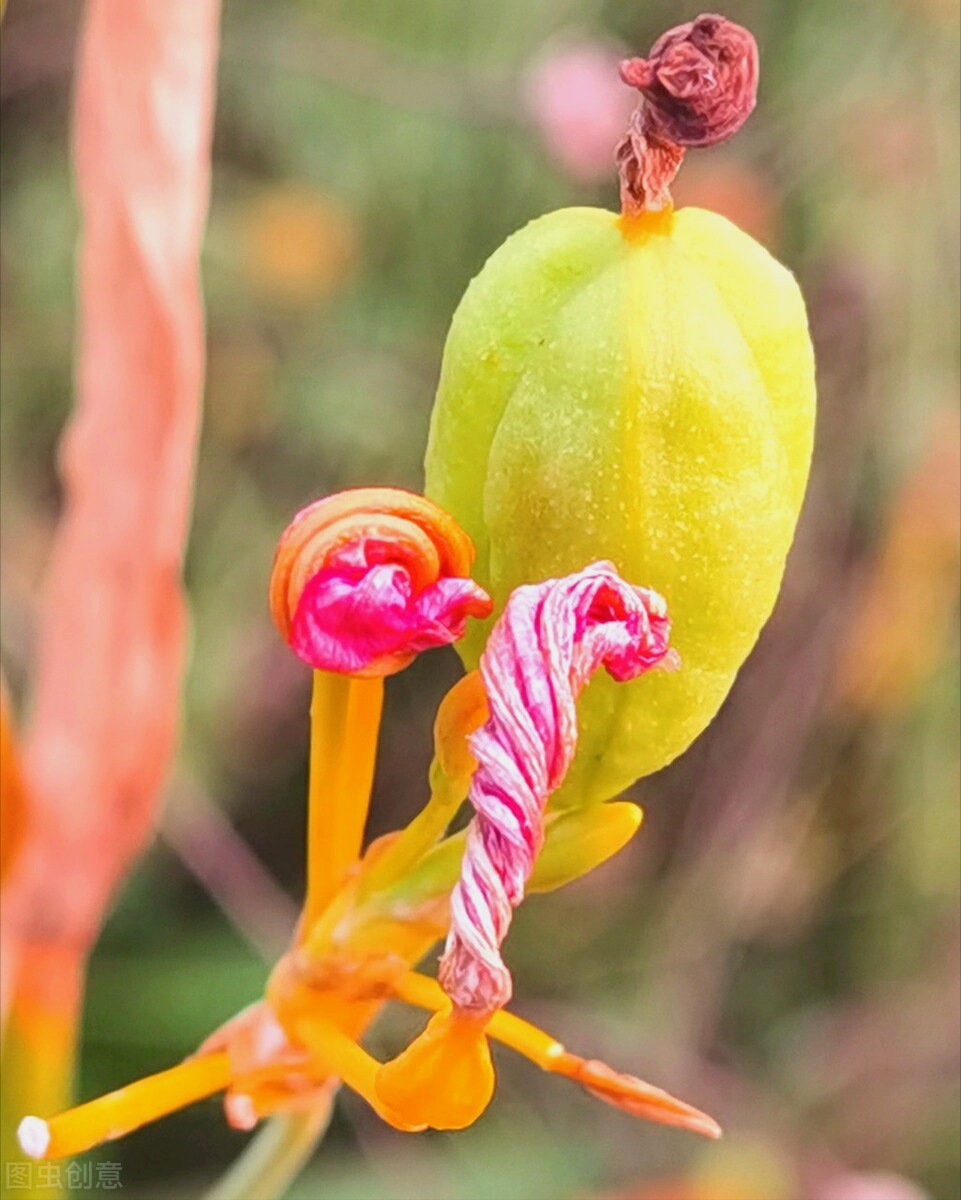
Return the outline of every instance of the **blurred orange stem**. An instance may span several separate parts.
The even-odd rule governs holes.
[[[0,884],[6,878],[22,844],[26,822],[26,800],[10,705],[4,679],[0,672]]]
[[[315,670],[311,708],[311,739],[309,777],[307,889],[301,936],[306,937],[340,887],[348,870],[358,861],[368,813],[383,700],[383,678],[359,678]]]
[[[39,626],[31,702],[32,720],[23,744],[23,778],[30,821],[4,884],[0,920],[4,965],[3,1002],[12,1005],[3,1049],[4,1123],[13,1124],[27,1112],[51,1113],[64,1108],[74,1064],[74,1045],[86,959],[117,887],[151,835],[156,807],[175,746],[187,627],[180,568],[189,520],[203,378],[205,345],[198,265],[208,197],[219,0],[87,0],[79,43],[73,127],[74,167],[82,230],[79,246],[76,406],[59,448],[65,508],[51,553]]]
[[[70,1104],[82,997],[85,956],[72,947],[38,943],[21,946],[17,955],[15,981],[3,1042],[3,1066],[0,1089],[4,1117],[1,1159],[6,1164],[24,1159],[14,1137],[17,1121],[27,1112],[58,1112]],[[49,1200],[57,1189],[44,1188],[38,1193]],[[23,1191],[24,1200],[34,1194],[29,1190]]]

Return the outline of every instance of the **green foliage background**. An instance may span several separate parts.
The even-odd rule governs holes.
[[[898,1171],[940,1200],[958,1197],[959,716],[956,535],[951,524],[958,389],[958,11],[954,0],[731,0],[725,14],[753,28],[762,50],[759,110],[732,145],[700,155],[690,198],[709,200],[712,170],[752,181],[733,219],[765,220],[766,244],[797,272],[811,305],[822,405],[812,487],[779,609],[716,724],[678,764],[635,787],[648,815],[637,841],[603,869],[562,892],[526,902],[508,942],[518,1008],[576,1049],[658,1082],[715,1114],[728,1133],[718,1146],[636,1122],[504,1053],[496,1102],[476,1127],[458,1135],[401,1136],[345,1095],[328,1140],[293,1195],[341,1200],[522,1200],[665,1195],[668,1178],[692,1200],[802,1200],[840,1171]],[[92,964],[80,1087],[85,1098],[178,1060],[223,1019],[256,997],[302,888],[308,677],[274,636],[264,604],[273,544],[291,514],[310,497],[374,481],[416,488],[446,324],[468,280],[509,232],[551,207],[616,203],[616,183],[577,184],[552,161],[521,100],[528,66],[558,37],[616,39],[642,53],[662,30],[697,13],[669,0],[368,0],[235,0],[225,5],[210,220],[204,262],[209,348],[207,403],[187,575],[194,627],[180,763],[158,838],[119,898]],[[78,6],[61,0],[9,5],[3,32],[0,96],[3,656],[17,697],[25,704],[37,592],[59,500],[54,447],[70,405],[76,217],[66,148]],[[143,1200],[194,1196],[244,1145],[210,1101],[94,1153],[91,1161],[121,1161],[124,1194]],[[432,711],[459,668],[448,652],[433,654],[391,681],[370,834],[396,827],[424,800]],[[216,813],[225,814],[271,875],[242,878],[228,914],[204,886],[224,864]],[[891,532],[900,519],[944,534],[906,583],[899,579]],[[392,1052],[413,1026],[407,1014],[389,1013],[370,1039],[375,1052]],[[857,665],[889,651],[901,665],[878,683],[858,683]],[[881,643],[862,617],[871,595],[893,593]]]

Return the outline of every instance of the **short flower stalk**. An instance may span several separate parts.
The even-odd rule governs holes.
[[[466,575],[472,553],[468,539],[440,509],[419,497],[386,489],[365,489],[316,502],[301,512],[284,533],[277,550],[270,593],[272,615],[282,636],[314,671],[309,784],[308,889],[302,926],[309,930],[323,912],[348,868],[359,858],[371,787],[383,698],[383,677],[405,667],[420,649],[454,640],[469,615],[488,615],[490,601]]]
[[[488,616],[491,601],[469,575],[473,551],[467,536],[435,504],[408,493],[374,488],[332,497],[303,511],[280,539],[271,586],[271,607],[279,630],[314,671],[311,729],[307,895],[293,944],[271,973],[263,998],[222,1026],[187,1061],[51,1118],[26,1117],[19,1128],[22,1149],[37,1159],[71,1156],[221,1091],[229,1124],[246,1130],[277,1114],[307,1114],[330,1103],[335,1080],[361,1095],[386,1122],[403,1131],[462,1128],[478,1119],[495,1088],[488,1041],[497,1039],[552,1074],[562,1075],[634,1115],[717,1137],[719,1129],[709,1117],[657,1088],[571,1053],[554,1038],[504,1010],[513,986],[499,951],[513,912],[527,890],[548,890],[586,871],[619,849],[640,824],[640,809],[624,802],[550,814],[547,803],[576,751],[578,691],[601,665],[616,679],[676,665],[663,598],[624,581],[609,563],[593,564],[571,577],[519,589],[495,625],[481,667],[455,684],[438,711],[429,801],[407,828],[361,849],[372,783],[384,677],[406,665],[419,650],[457,640],[469,619]],[[389,1000],[432,1013],[426,1031],[392,1061],[382,1064],[362,1047],[363,1034]],[[413,969],[446,934],[439,981]],[[466,798],[476,814],[466,832],[446,833]]]

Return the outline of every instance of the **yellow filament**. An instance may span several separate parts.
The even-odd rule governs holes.
[[[232,1074],[229,1056],[225,1050],[210,1055],[189,1059],[175,1067],[148,1077],[69,1110],[41,1124],[37,1118],[27,1118],[21,1126],[23,1140],[25,1144],[24,1128],[30,1123],[45,1125],[49,1141],[38,1157],[51,1159],[76,1155],[106,1140],[116,1138],[178,1109],[226,1088],[230,1083]]]
[[[347,676],[315,670],[311,708],[311,740],[309,778],[307,891],[300,936],[306,937],[342,883],[347,871],[358,861],[369,806],[383,698],[383,679]]]

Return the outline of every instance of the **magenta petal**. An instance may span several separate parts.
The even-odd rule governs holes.
[[[380,659],[393,656],[405,658],[426,649],[447,644],[462,636],[468,616],[486,616],[490,604],[485,592],[472,579],[442,578],[414,597],[407,569],[395,564],[380,564],[367,568],[342,565],[317,573],[305,586],[292,623],[291,644],[298,656],[314,668],[350,674],[365,670]]]

